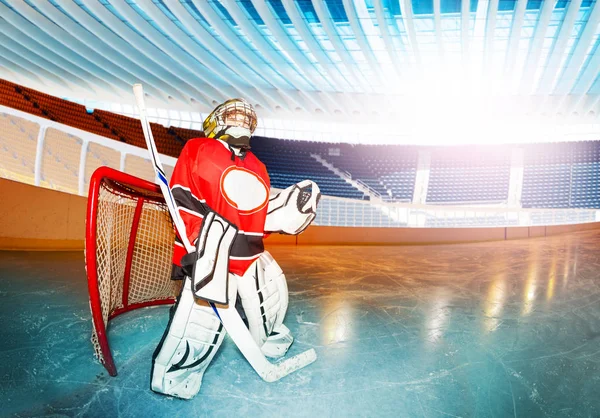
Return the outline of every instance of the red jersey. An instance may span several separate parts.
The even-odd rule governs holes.
[[[190,243],[195,244],[204,216],[210,209],[237,226],[239,230],[231,249],[229,271],[242,276],[252,262],[264,252],[263,238],[264,227],[269,199],[270,181],[266,168],[250,150],[242,156],[236,156],[226,143],[215,139],[202,138],[188,140],[184,147],[174,169],[170,184],[173,196],[186,229],[186,233]],[[181,257],[187,252],[178,236],[175,243],[173,262],[180,266]]]

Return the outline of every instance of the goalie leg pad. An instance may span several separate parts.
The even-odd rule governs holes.
[[[286,353],[293,341],[290,331],[283,324],[289,300],[286,280],[282,270],[269,253],[265,251],[249,268],[242,278],[237,279],[238,289],[244,311],[247,317],[250,333],[265,355],[271,357],[281,357]]]
[[[218,350],[226,333],[218,317],[208,303],[196,300],[191,290],[191,278],[186,277],[180,298],[172,310],[169,324],[161,341],[154,354],[151,377],[151,389],[156,392],[184,399],[191,399],[199,392],[202,381],[203,374]]]
[[[267,339],[261,348],[263,354],[268,357],[275,358],[279,358],[285,355],[294,340],[290,330],[283,324],[275,326],[271,335]]]

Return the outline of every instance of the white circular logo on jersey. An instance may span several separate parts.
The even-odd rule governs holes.
[[[222,173],[220,184],[221,192],[227,202],[232,206],[238,209],[241,214],[250,214],[261,210],[267,205],[269,197],[269,192],[266,183],[255,173],[242,167],[230,166]]]

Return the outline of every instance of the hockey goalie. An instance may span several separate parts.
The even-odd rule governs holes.
[[[181,293],[171,311],[167,328],[153,356],[151,376],[151,389],[156,392],[189,400],[199,392],[203,375],[224,339],[225,331],[216,310],[208,303],[235,304],[256,343],[266,357],[278,358],[285,355],[293,341],[290,331],[283,323],[288,305],[288,291],[285,277],[279,265],[264,248],[263,238],[270,233],[299,234],[314,220],[320,195],[319,187],[309,179],[294,185],[270,198],[270,181],[265,167],[250,150],[250,139],[258,121],[253,107],[242,99],[232,99],[216,107],[203,123],[205,137],[188,140],[174,168],[170,186],[175,203],[184,224],[187,238],[196,250],[188,253],[179,236],[175,239],[173,280],[184,280]]]

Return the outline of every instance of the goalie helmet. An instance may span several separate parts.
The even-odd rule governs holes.
[[[220,139],[235,147],[244,148],[250,148],[249,144],[250,138],[256,128],[257,122],[257,117],[254,108],[247,102],[244,99],[236,98],[227,101],[217,106],[203,122],[203,129],[206,137]]]

